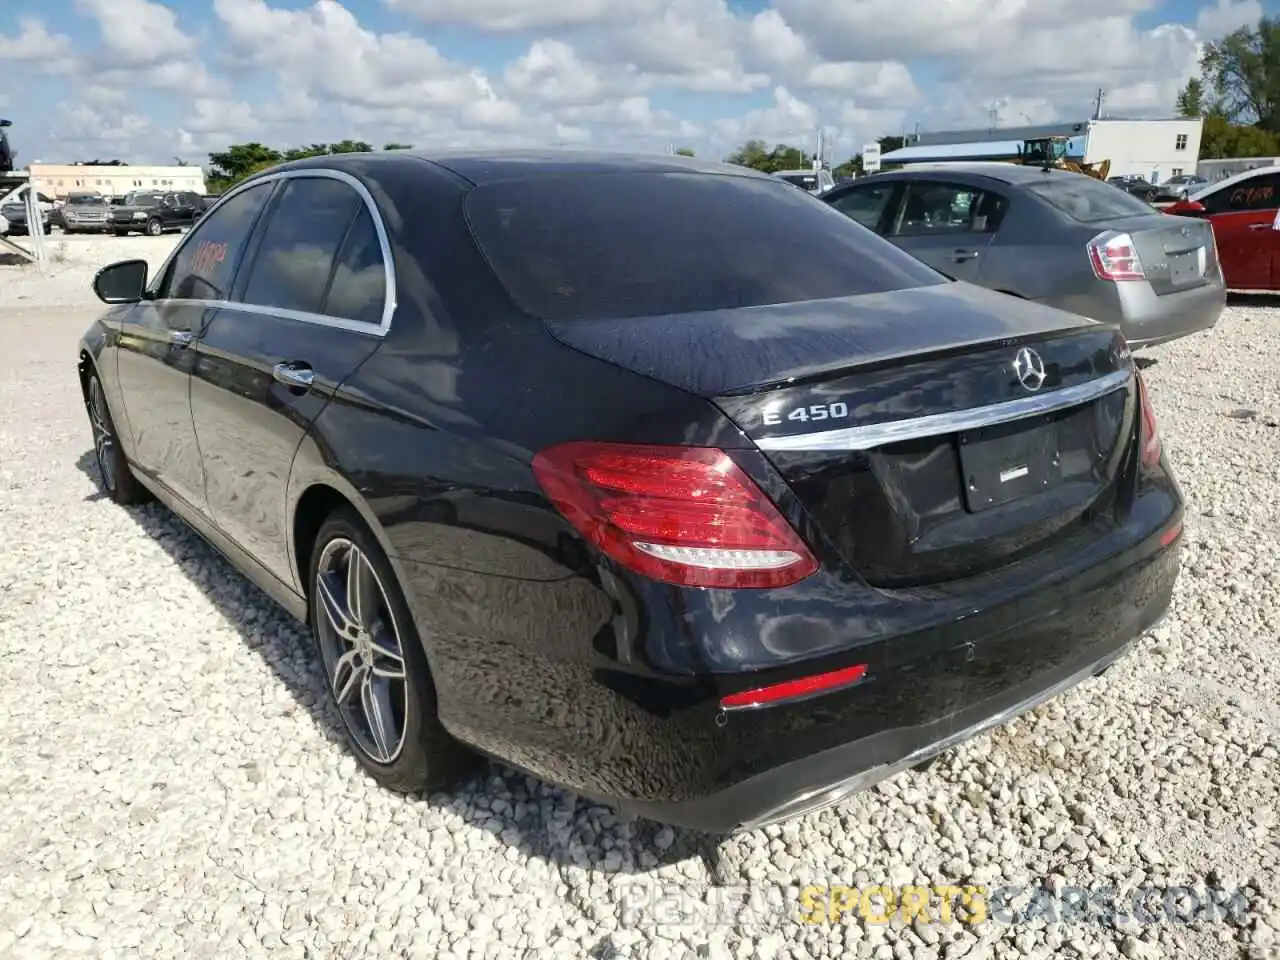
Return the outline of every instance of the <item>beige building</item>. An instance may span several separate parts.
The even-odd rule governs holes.
[[[62,201],[71,192],[97,192],[108,197],[121,197],[133,190],[192,191],[202,195],[206,193],[203,169],[197,166],[119,166],[31,164],[29,168],[31,184],[41,193]]]

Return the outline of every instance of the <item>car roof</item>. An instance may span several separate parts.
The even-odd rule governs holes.
[[[505,180],[550,176],[651,172],[658,173],[697,173],[740,176],[769,179],[769,175],[741,166],[674,155],[566,149],[454,150],[404,150],[326,155],[290,162],[272,170],[317,167],[338,170],[368,170],[371,162],[382,164],[407,164],[428,162],[444,168],[476,185]]]
[[[1066,175],[1077,175],[1067,171],[1051,168],[1046,171],[1044,167],[1035,165],[1024,165],[994,161],[971,161],[967,162],[934,162],[913,164],[898,170],[869,175],[875,177],[920,173],[933,174],[964,174],[984,177],[1011,184],[1022,184],[1042,180],[1045,176]]]

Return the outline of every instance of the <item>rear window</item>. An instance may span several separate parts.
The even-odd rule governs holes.
[[[875,293],[947,282],[941,275],[831,208],[783,182],[731,175],[638,172],[545,177],[505,181],[476,187],[466,197],[466,212],[473,236],[500,281],[523,312],[548,320],[583,320],[688,313]]]
[[[1047,174],[1045,179],[1028,185],[1029,190],[1071,218],[1080,222],[1089,223],[1115,218],[1155,213],[1155,209],[1117,184],[1103,182],[1081,174],[1070,173],[1062,175]]]

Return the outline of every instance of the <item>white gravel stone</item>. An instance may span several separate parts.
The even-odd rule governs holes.
[[[1111,671],[1012,723],[827,812],[725,842],[707,862],[684,832],[635,824],[504,768],[432,800],[407,800],[375,789],[333,739],[334,723],[299,629],[159,505],[125,511],[102,501],[91,478],[89,433],[74,381],[74,344],[96,310],[87,282],[102,263],[139,255],[158,265],[175,239],[54,239],[50,273],[0,266],[0,680],[5,690],[0,745],[0,957],[197,957],[831,957],[1272,956],[1279,940],[1280,705],[1280,300],[1251,299],[1230,306],[1216,330],[1146,352],[1157,361],[1147,372],[1166,446],[1188,498],[1183,574],[1169,619]],[[1248,884],[1249,914],[1244,923],[1031,922],[1016,924],[802,924],[798,894],[807,885],[891,883],[1044,883],[1061,890],[1082,886]]]

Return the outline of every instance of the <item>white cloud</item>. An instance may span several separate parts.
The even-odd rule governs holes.
[[[1215,5],[1203,7],[1196,17],[1195,28],[1196,34],[1205,40],[1217,40],[1241,27],[1255,25],[1264,13],[1263,4],[1258,0],[1216,0]]]
[[[384,0],[387,6],[411,15],[428,24],[465,24],[495,31],[548,30],[608,22],[626,14],[624,6],[609,0],[559,0],[555,3],[536,3],[529,0]]]
[[[351,138],[430,145],[583,143],[660,150],[669,142],[692,146],[701,154],[727,153],[748,136],[808,146],[820,126],[848,153],[876,136],[907,130],[986,125],[993,108],[1003,124],[1089,116],[1097,87],[1106,88],[1106,108],[1114,114],[1169,114],[1184,80],[1195,73],[1203,44],[1259,17],[1262,0],[1206,0],[1192,23],[1136,27],[1135,16],[1157,23],[1160,0],[1078,0],[1069,6],[1040,0],[775,0],[743,10],[737,0],[560,0],[383,0],[379,29],[357,17],[349,0],[212,0],[212,21],[188,21],[176,5],[156,0],[72,0],[73,13],[97,28],[98,41],[76,49],[65,21],[20,18],[0,27],[0,70],[6,66],[14,138],[30,156],[57,135],[106,153],[126,146],[152,156],[191,156],[247,139],[283,146]],[[519,51],[502,62],[475,62],[454,52],[458,27],[468,28],[468,51],[488,35]],[[75,85],[52,93],[47,75],[62,73]],[[14,115],[28,101],[44,104],[30,116]]]
[[[19,68],[45,73],[61,73],[71,70],[72,41],[65,35],[51,33],[44,22],[25,16],[18,21],[18,34],[11,36],[0,35],[0,64],[9,63]]]

